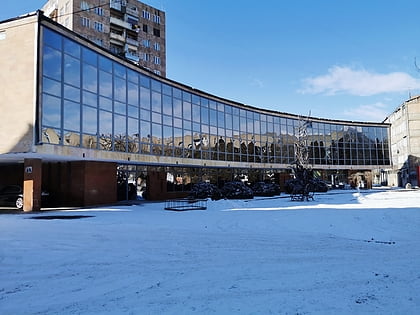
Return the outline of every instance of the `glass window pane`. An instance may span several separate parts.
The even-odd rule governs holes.
[[[97,110],[94,108],[87,106],[83,106],[83,125],[82,127],[83,133],[96,134],[97,134]]]
[[[47,93],[60,97],[61,95],[61,86],[60,82],[43,77],[43,92]]]
[[[64,112],[63,117],[64,125],[64,129],[74,131],[80,132],[80,107],[79,103],[77,103],[69,101],[64,101]]]
[[[124,115],[126,115],[126,104],[124,103],[119,102],[115,101],[114,102],[114,112]]]
[[[61,99],[59,98],[44,94],[43,93],[42,102],[42,124],[46,126],[49,126],[59,128],[61,127]]]
[[[162,115],[158,113],[152,112],[152,122],[160,124],[162,124]]]
[[[101,56],[99,56],[99,67],[100,69],[109,73],[112,73],[112,61],[108,58]]]
[[[110,98],[112,98],[112,75],[103,71],[99,71],[99,93],[104,96],[106,96]]]
[[[173,99],[173,112],[174,116],[178,117],[182,117],[182,101],[178,99]]]
[[[160,82],[155,80],[151,80],[152,84],[152,90],[160,93],[161,91],[161,84]]]
[[[117,137],[125,137],[126,135],[126,120],[125,116],[119,115],[114,114],[114,136]]]
[[[134,137],[138,138],[139,134],[139,121],[136,119],[129,118],[128,121],[128,135],[133,138]]]
[[[172,98],[169,96],[163,95],[163,113],[168,115],[172,115]]]
[[[126,80],[116,77],[114,79],[114,99],[122,102],[126,102]]]
[[[189,120],[191,120],[191,103],[189,102],[184,101],[183,104],[183,118]]]
[[[43,61],[43,75],[53,78],[57,80],[61,81],[61,61],[62,55],[60,51],[47,47],[46,46],[44,50]]]
[[[83,91],[83,104],[92,106],[93,107],[97,107],[97,96],[96,94],[85,91]]]
[[[162,84],[162,90],[163,94],[170,96],[172,96],[172,87],[168,85],[164,84]]]
[[[80,59],[80,45],[73,41],[67,38],[63,38],[64,42],[64,53]]]
[[[76,88],[73,87],[65,84],[64,87],[64,98],[80,103],[80,89]]]
[[[161,112],[161,94],[157,92],[153,91],[152,94],[152,110],[156,112]]]
[[[150,90],[143,87],[141,87],[140,92],[140,104],[141,108],[144,108],[150,110]]]
[[[148,121],[142,121],[140,122],[141,140],[143,142],[150,142],[150,122]]]
[[[152,123],[152,142],[154,143],[161,144],[162,142],[162,125],[158,124]]]
[[[106,98],[102,97],[100,97],[99,102],[99,107],[102,109],[109,110],[107,111],[112,111],[112,103],[111,99]]]
[[[145,120],[150,121],[150,111],[142,109],[141,110],[141,119]]]
[[[201,121],[200,117],[201,111],[201,107],[198,105],[194,105],[193,103],[192,108],[192,118],[194,122],[199,122]]]
[[[140,82],[141,86],[149,89],[150,87],[150,78],[143,75],[141,75],[140,78]]]
[[[99,116],[99,131],[100,135],[107,135],[107,136],[112,134],[112,113],[104,111],[100,111]]]
[[[135,106],[130,106],[129,104],[128,109],[128,116],[136,118],[138,118],[139,114],[139,108]]]
[[[97,93],[97,68],[91,65],[85,64],[84,62],[83,67],[83,89],[84,89]]]
[[[180,89],[174,88],[172,89],[173,95],[173,97],[175,97],[179,99],[183,98],[182,97],[182,93]]]
[[[128,80],[136,84],[137,86],[138,82],[138,76],[137,72],[134,71],[130,69],[128,69],[127,72],[128,76]]]
[[[43,29],[43,39],[44,43],[48,45],[57,49],[61,50],[62,40],[62,36],[59,34],[45,27]]]
[[[129,82],[128,85],[128,102],[129,104],[138,106],[139,102],[138,92],[139,92],[137,84],[134,84]]]
[[[80,62],[78,59],[71,57],[67,55],[64,55],[64,82],[73,85],[77,87],[80,87]]]
[[[114,75],[115,75],[121,78],[126,79],[126,68],[122,65],[119,63],[115,62],[113,63],[114,67]]]
[[[90,49],[83,47],[82,50],[83,62],[87,63],[94,66],[95,68],[97,65],[97,59],[98,55],[93,51]]]

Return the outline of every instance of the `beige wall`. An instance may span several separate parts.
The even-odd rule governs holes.
[[[0,127],[0,154],[11,152],[27,152],[31,150],[33,139],[33,129],[35,106],[35,65],[37,22],[37,16],[33,16],[29,18],[8,22],[0,24],[0,88],[0,105],[2,120]]]

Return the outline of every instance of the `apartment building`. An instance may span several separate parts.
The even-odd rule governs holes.
[[[136,0],[49,0],[42,9],[45,15],[59,23],[99,45],[109,50],[113,53],[155,73],[162,76],[166,76],[165,12]]]
[[[406,187],[407,186],[416,186],[420,185],[420,96],[417,95],[404,102],[391,114],[385,120],[385,122],[391,124],[390,143],[392,158],[392,163],[393,167],[388,176],[388,184],[394,186]]]

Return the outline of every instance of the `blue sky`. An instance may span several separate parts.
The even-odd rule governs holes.
[[[408,0],[395,1],[369,0],[340,1],[334,0],[256,1],[196,0],[143,0],[148,4],[164,10],[167,18],[167,77],[215,95],[257,107],[279,111],[325,118],[364,121],[381,121],[397,107],[411,96],[420,94],[420,73],[413,64],[416,57],[420,64],[419,23],[420,1]],[[7,1],[2,1],[1,20],[35,10],[43,5],[44,1]]]

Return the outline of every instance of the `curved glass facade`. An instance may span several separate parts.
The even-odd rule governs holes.
[[[294,149],[299,121],[297,116],[265,111],[224,101],[165,80],[156,79],[86,47],[44,26],[41,35],[41,107],[42,142],[66,146],[72,146],[99,150],[193,159],[263,163],[290,164],[295,160]],[[313,119],[307,129],[307,142],[309,146],[309,162],[313,165],[389,165],[388,125],[370,124]]]

